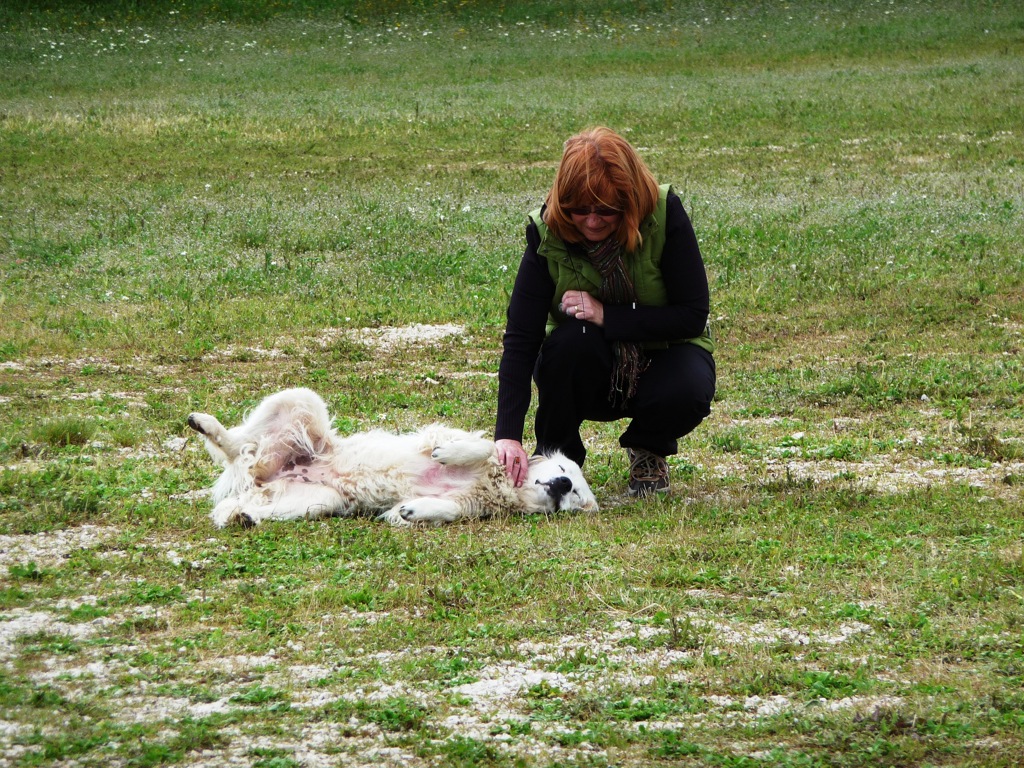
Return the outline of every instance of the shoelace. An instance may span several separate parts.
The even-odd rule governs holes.
[[[665,459],[651,452],[642,450],[635,450],[633,455],[630,467],[630,474],[634,479],[642,481],[654,481],[662,479],[667,476],[668,466]]]

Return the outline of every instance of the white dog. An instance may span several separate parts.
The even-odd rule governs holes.
[[[211,518],[219,528],[236,522],[248,528],[265,520],[288,520],[376,513],[392,524],[437,523],[514,513],[525,514],[575,510],[596,511],[599,506],[578,465],[558,453],[530,458],[526,483],[516,488],[498,461],[494,443],[477,434],[435,424],[413,433],[396,434],[378,430],[341,437],[335,433],[325,402],[309,388],[289,389],[267,397],[239,426],[227,429],[211,414],[191,413],[187,424],[202,435],[211,456],[225,466],[213,489],[214,508]]]

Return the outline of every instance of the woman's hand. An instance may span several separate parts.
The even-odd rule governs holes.
[[[517,488],[522,486],[526,479],[528,471],[528,457],[520,441],[509,439],[495,440],[498,461],[503,465],[507,474]]]
[[[588,321],[599,326],[603,326],[604,315],[602,302],[595,298],[586,291],[571,290],[564,293],[561,302],[562,311],[569,317],[573,317],[580,320]]]

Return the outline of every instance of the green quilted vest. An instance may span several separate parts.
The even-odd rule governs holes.
[[[670,184],[660,185],[660,192],[656,208],[640,225],[642,240],[639,250],[625,256],[627,267],[634,281],[638,303],[651,306],[664,306],[667,302],[667,295],[660,268],[660,261],[666,239],[665,226],[668,193],[672,190]],[[536,226],[540,235],[538,254],[545,258],[556,287],[549,312],[548,333],[566,317],[557,309],[560,298],[567,290],[583,290],[597,296],[601,283],[601,277],[589,260],[571,255],[565,243],[552,234],[541,218],[541,207],[529,212],[529,218]],[[714,343],[708,326],[704,332],[696,338],[675,340],[670,343],[693,343],[713,353]],[[647,349],[665,348],[670,342],[644,342]]]

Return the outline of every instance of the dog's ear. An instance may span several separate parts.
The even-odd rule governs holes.
[[[560,453],[556,452],[550,455],[538,454],[530,456],[528,460],[529,468],[549,461],[553,461],[558,464],[570,461]]]
[[[531,465],[545,461],[554,461],[558,463],[567,463],[578,467],[578,465],[559,451],[555,451],[549,454],[540,454],[532,455],[529,459],[529,464]]]

